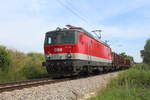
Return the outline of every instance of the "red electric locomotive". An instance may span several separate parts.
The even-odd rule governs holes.
[[[112,52],[110,47],[105,43],[95,38],[94,36],[83,29],[79,27],[75,27],[70,25],[67,25],[68,28],[61,29],[59,28],[53,31],[47,32],[45,38],[44,49],[46,62],[43,63],[46,67],[49,74],[55,77],[55,76],[59,76],[74,75],[84,72],[92,73],[95,72],[102,71],[106,69],[108,70],[111,69],[112,63]]]
[[[131,61],[126,59],[123,57],[111,51],[111,48],[105,43],[97,39],[91,34],[86,31],[80,27],[76,27],[69,25],[67,25],[68,28],[61,29],[59,28],[53,31],[47,32],[45,38],[44,49],[46,62],[43,63],[44,66],[46,66],[48,73],[53,77],[67,76],[76,75],[82,73],[91,73],[114,70],[123,69],[129,68],[131,65]]]

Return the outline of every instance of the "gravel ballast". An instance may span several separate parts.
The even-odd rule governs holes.
[[[106,85],[110,79],[117,77],[119,72],[113,72],[115,73],[111,73],[100,75],[95,76],[91,77],[74,80],[63,82],[52,84],[39,86],[37,87],[25,88],[21,90],[17,90],[6,92],[1,93],[0,96],[0,100],[80,100],[82,99],[80,98],[85,99],[81,97],[83,97],[88,94],[97,90],[101,89],[106,86]]]

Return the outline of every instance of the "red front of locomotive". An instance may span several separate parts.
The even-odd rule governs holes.
[[[78,51],[78,32],[74,30],[71,30],[66,29],[62,30],[58,30],[49,32],[46,33],[44,46],[45,58],[46,60],[45,65],[49,74],[51,74],[53,76],[57,76],[70,75],[75,73],[75,67],[74,69],[75,63],[76,65],[78,61],[74,61],[75,58],[76,60],[76,56],[75,56]]]
[[[46,33],[45,43],[44,48],[45,55],[47,60],[63,60],[72,59],[74,58],[72,54],[78,52],[78,33],[76,31],[72,30],[62,30],[60,31],[54,31]]]

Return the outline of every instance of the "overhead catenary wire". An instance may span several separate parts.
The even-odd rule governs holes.
[[[59,4],[63,6],[64,7],[73,14],[77,17],[84,22],[89,24],[89,21],[85,18],[79,14],[77,12],[74,8],[74,10],[70,7],[64,3],[60,0],[57,0]]]
[[[73,9],[75,11],[81,15],[79,16],[81,16],[89,22],[88,18],[85,14],[81,13],[82,12],[78,9],[70,2],[72,0],[66,0],[65,4],[66,3],[69,7],[70,5],[72,10]]]
[[[81,11],[75,7],[72,3],[72,0],[63,0],[67,2],[63,3],[67,5],[65,6],[67,6],[79,15],[85,20],[86,20],[86,23],[91,27],[95,27],[94,23],[91,21],[89,19],[85,14],[81,13]],[[70,8],[70,6],[71,6],[71,7]]]

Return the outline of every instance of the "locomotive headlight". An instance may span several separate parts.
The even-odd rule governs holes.
[[[46,59],[49,60],[51,58],[51,54],[47,54],[49,55],[46,55]]]
[[[72,57],[71,53],[67,53],[67,58],[71,58]]]

